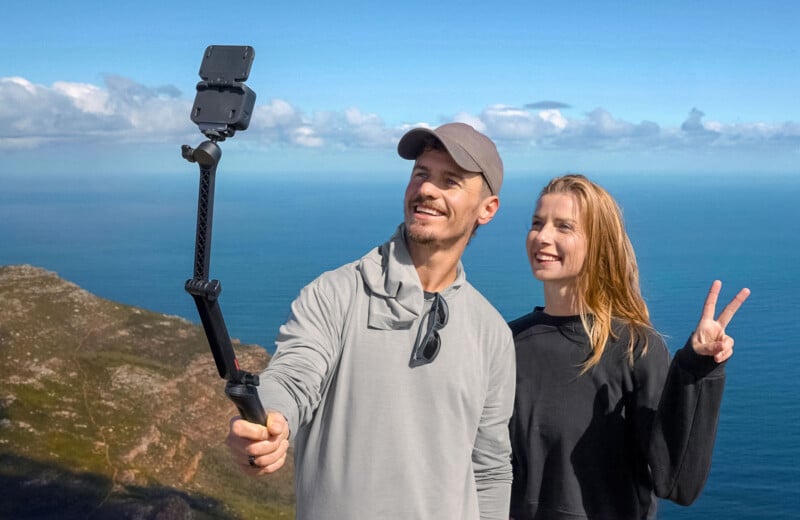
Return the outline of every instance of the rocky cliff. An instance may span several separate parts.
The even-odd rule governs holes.
[[[51,272],[29,266],[0,266],[0,489],[0,518],[293,518],[292,464],[278,475],[259,479],[246,478],[230,461],[223,442],[235,408],[224,396],[224,381],[219,377],[201,327],[181,318],[168,316],[98,298]],[[235,344],[241,367],[257,372],[269,358],[261,347]]]

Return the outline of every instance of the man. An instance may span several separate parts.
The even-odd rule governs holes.
[[[450,123],[431,130],[419,127],[404,134],[397,147],[401,157],[416,160],[404,197],[404,220],[390,240],[356,261],[322,275],[303,289],[293,304],[290,318],[279,330],[276,353],[261,377],[259,396],[268,414],[267,427],[233,419],[227,443],[235,460],[254,475],[274,472],[284,464],[290,438],[295,446],[297,519],[507,519],[511,478],[508,424],[513,404],[515,366],[512,336],[500,314],[467,282],[460,258],[476,228],[491,221],[498,209],[503,167],[494,143],[467,124]]]

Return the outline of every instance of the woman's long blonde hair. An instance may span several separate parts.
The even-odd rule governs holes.
[[[644,339],[644,352],[647,347],[646,330],[653,330],[646,305],[640,291],[638,268],[634,250],[625,229],[621,211],[615,200],[606,190],[579,174],[570,174],[552,179],[539,196],[556,193],[572,194],[575,198],[579,209],[581,222],[586,238],[587,251],[583,266],[575,281],[578,296],[580,317],[590,339],[592,350],[592,356],[584,363],[582,373],[586,372],[600,361],[609,337],[617,339],[612,327],[612,319],[618,319],[624,322],[629,332],[628,361],[632,364],[634,360],[634,349],[640,337]]]

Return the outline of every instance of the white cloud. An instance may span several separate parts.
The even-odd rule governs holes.
[[[324,145],[324,140],[315,135],[313,128],[306,126],[302,126],[295,129],[292,136],[292,141],[296,144],[306,147],[320,147]]]
[[[702,121],[705,114],[697,109],[693,109],[682,126],[684,141],[690,143],[701,139],[706,145],[718,147],[737,147],[758,146],[766,148],[780,147],[787,144],[795,146],[800,151],[800,123],[790,122],[775,124],[770,124],[761,122],[729,124],[717,121]]]
[[[529,111],[504,105],[493,105],[484,109],[480,116],[481,120],[485,123],[487,133],[496,139],[514,141],[531,141],[550,131],[549,123]]]
[[[397,129],[387,127],[378,115],[366,113],[355,107],[348,108],[341,112],[322,111],[307,115],[284,100],[274,99],[267,104],[255,108],[248,133],[250,138],[255,138],[265,145],[291,146],[317,148],[328,146],[337,148],[352,147],[383,147],[395,144],[401,132]]]
[[[88,113],[108,115],[112,115],[112,109],[109,105],[109,92],[91,84],[79,83],[56,82],[53,86],[53,91],[64,95],[71,100],[78,109]]]
[[[453,117],[453,121],[468,124],[480,132],[485,133],[487,132],[487,128],[485,123],[481,119],[479,116],[474,116],[465,112],[459,112]]]
[[[302,117],[290,104],[282,100],[271,100],[269,104],[255,107],[253,116],[251,118],[251,128],[255,127],[259,127],[263,129],[289,126],[298,124],[302,124]]]
[[[563,116],[560,110],[554,109],[547,109],[539,112],[538,115],[541,119],[548,122],[561,131],[565,129],[568,123],[567,119]]]
[[[191,128],[191,122],[184,123],[191,105],[173,97],[168,97],[153,89],[149,89],[125,79],[112,77],[106,79],[106,88],[82,83],[57,82],[51,87],[33,84],[21,78],[0,78],[0,148],[8,149],[37,147],[55,142],[89,141],[93,142],[120,141],[152,142],[162,140],[164,135],[184,133]]]
[[[177,88],[169,86],[149,87],[120,76],[107,76],[103,86],[80,83],[58,82],[50,86],[38,85],[19,77],[0,78],[0,149],[31,148],[62,142],[126,143],[181,142],[201,137],[189,117],[192,102],[181,97]],[[489,105],[479,113],[458,112],[450,119],[470,124],[491,137],[507,150],[546,149],[578,150],[583,148],[621,150],[724,148],[786,150],[796,153],[800,148],[800,122],[787,122],[778,124],[761,122],[731,123],[707,121],[702,110],[692,108],[681,126],[663,128],[652,121],[628,122],[599,107],[576,117],[565,115],[564,110],[571,108],[565,103],[550,101],[517,107],[498,104]],[[438,123],[422,122],[389,126],[378,114],[364,112],[356,107],[308,114],[285,100],[273,99],[255,107],[249,130],[235,137],[257,146],[307,148],[363,148],[392,149],[401,135],[410,128],[418,126],[435,127]]]
[[[634,148],[646,145],[650,147],[659,145],[658,138],[661,130],[657,124],[645,121],[635,124],[616,118],[608,111],[598,108],[588,113],[582,118],[566,118],[562,116],[553,120],[558,131],[551,134],[541,144],[552,148],[569,147],[605,148],[618,150],[624,148]]]

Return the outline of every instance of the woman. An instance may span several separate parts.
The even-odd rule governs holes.
[[[733,340],[723,330],[750,292],[743,288],[715,321],[714,316],[720,281],[712,284],[698,327],[670,365],[668,349],[650,322],[648,309],[640,293],[636,259],[617,204],[605,190],[578,174],[553,179],[541,192],[527,239],[527,250],[533,274],[544,286],[544,306],[510,323],[517,348],[517,393],[511,426],[514,474],[510,515],[515,519],[605,519],[616,520],[654,518],[657,495],[687,505],[697,497],[708,475],[724,382],[724,361],[732,355]]]

